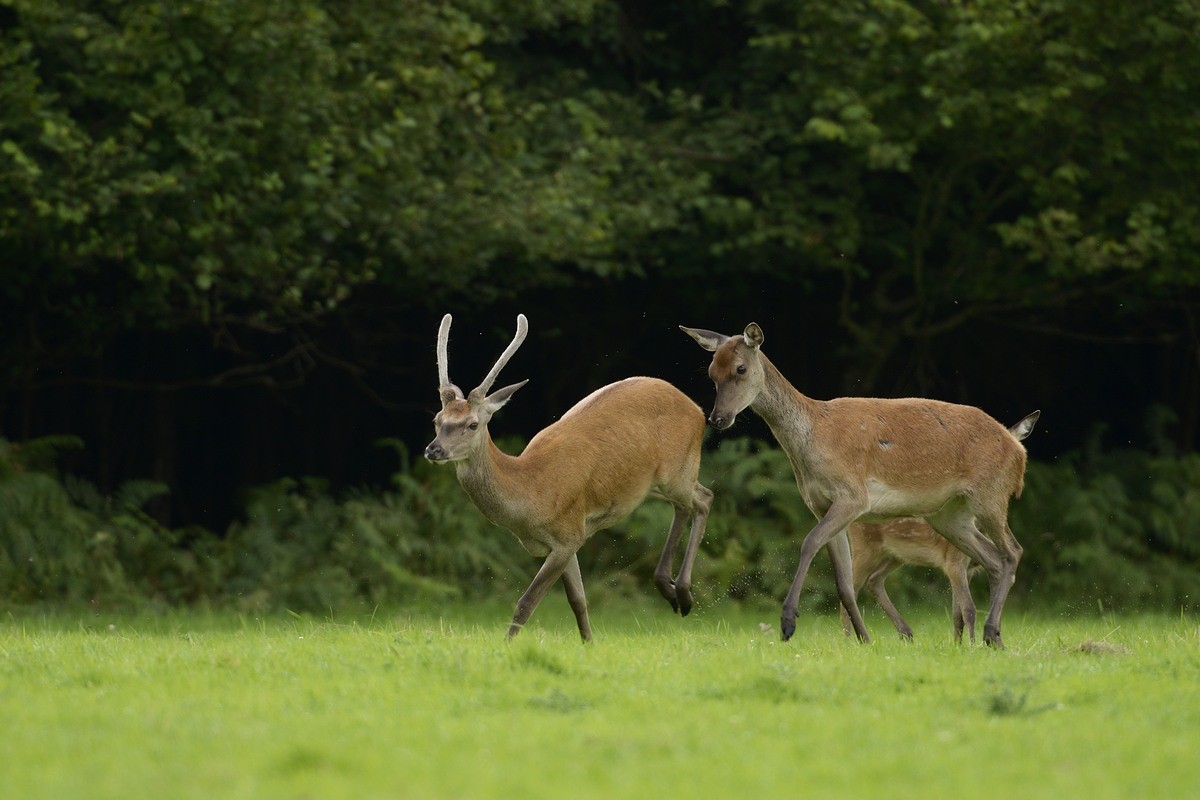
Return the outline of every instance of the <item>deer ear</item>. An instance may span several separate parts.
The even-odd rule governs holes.
[[[690,328],[683,326],[679,326],[680,329],[689,335],[704,349],[710,352],[714,351],[730,337],[709,330]]]
[[[502,388],[494,392],[481,400],[476,402],[481,403],[489,414],[493,413],[497,410],[505,405],[516,391],[528,383],[528,379],[522,381]]]
[[[464,399],[462,392],[456,385],[452,385],[440,387],[438,391],[443,408],[449,403],[457,399]]]
[[[764,336],[762,331],[757,323],[751,322],[746,327],[743,334],[743,340],[747,346],[753,349],[758,349],[764,341]]]
[[[1024,440],[1032,431],[1040,416],[1040,409],[1031,413],[1009,428],[1010,433],[1019,441]]]

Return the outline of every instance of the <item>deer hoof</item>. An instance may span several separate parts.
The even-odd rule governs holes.
[[[660,582],[656,581],[656,585],[659,590],[661,595],[669,602],[674,612],[678,614],[680,610],[674,580],[669,580]]]
[[[781,627],[782,641],[788,641],[794,634],[796,627],[794,619],[787,619],[786,617],[781,620]]]
[[[1000,649],[1004,649],[1004,645],[999,630],[985,629],[984,640],[986,645]]]
[[[682,587],[676,586],[677,597],[680,615],[686,617],[690,612],[694,605],[692,596],[690,591],[690,587]]]

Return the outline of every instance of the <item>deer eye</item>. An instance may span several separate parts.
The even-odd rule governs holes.
[[[738,366],[736,370],[737,374],[741,375],[745,374],[746,370],[746,366],[747,365],[743,364]]]
[[[478,424],[477,422],[473,422],[468,426],[470,430],[477,430],[478,428]]]

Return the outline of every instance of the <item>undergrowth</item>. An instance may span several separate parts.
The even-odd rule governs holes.
[[[285,478],[247,491],[241,516],[225,531],[165,526],[145,509],[170,488],[152,481],[129,481],[107,496],[87,482],[56,470],[58,454],[83,444],[63,435],[14,444],[0,439],[0,603],[61,602],[101,605],[206,604],[249,610],[316,610],[410,600],[501,596],[515,598],[539,566],[508,533],[490,524],[471,504],[450,470],[412,459],[402,442],[388,441],[399,461],[391,486],[332,494],[321,480]],[[1025,549],[1013,595],[1036,597],[1039,604],[1093,609],[1194,608],[1200,579],[1200,455],[1134,450],[1103,451],[1096,443],[1052,462],[1030,462],[1024,496],[1012,504],[1011,525]],[[786,456],[770,443],[725,438],[706,452],[701,480],[714,489],[715,499],[695,577],[698,602],[783,597],[792,578],[801,539],[815,522],[799,497]],[[616,528],[600,533],[579,553],[590,597],[653,593],[651,575],[670,523],[671,509],[666,503],[648,502]],[[898,603],[944,602],[945,578],[930,571],[909,569],[891,580],[889,588]],[[832,608],[835,601],[831,581],[815,579],[803,602]],[[519,451],[520,442],[502,442],[506,451]]]

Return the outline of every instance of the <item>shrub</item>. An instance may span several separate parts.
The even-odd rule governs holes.
[[[147,481],[131,481],[122,485],[112,497],[102,497],[93,485],[72,476],[58,477],[53,464],[61,451],[83,446],[75,437],[46,437],[16,445],[0,439],[0,594],[12,601],[57,600],[98,603],[153,599],[171,603],[197,599],[220,589],[220,573],[191,546],[190,538],[210,545],[213,537],[206,530],[174,531],[157,522],[142,510],[146,503],[169,490],[163,484]]]
[[[144,506],[169,488],[151,481],[128,481],[107,497],[88,482],[55,471],[56,454],[82,444],[72,437],[49,437],[15,445],[0,439],[0,598],[10,602],[53,601],[101,603],[230,604],[246,609],[324,610],[355,604],[395,604],[423,597],[511,595],[529,583],[538,565],[508,533],[486,521],[456,482],[453,470],[413,461],[402,442],[383,442],[397,452],[399,465],[388,490],[356,489],[335,497],[322,480],[285,478],[246,492],[243,515],[220,536],[198,527],[171,529],[145,513]],[[1200,455],[1102,449],[1094,444],[1049,463],[1030,462],[1024,496],[1012,505],[1011,526],[1026,549],[1014,593],[1037,603],[1072,608],[1193,608],[1200,581]],[[716,493],[694,579],[698,601],[782,599],[792,579],[802,538],[816,522],[799,496],[786,454],[772,445],[748,439],[722,439],[706,452],[700,479]],[[619,526],[602,533],[580,553],[590,594],[653,594],[652,577],[673,514],[668,504],[650,501]],[[904,570],[888,584],[896,601],[945,600],[945,578],[932,570]],[[803,603],[830,609],[836,604],[826,559],[819,559]],[[501,443],[509,452],[520,450],[520,442]]]
[[[1200,453],[1175,457],[1130,450],[1103,452],[1094,447],[1070,454],[1050,463],[1030,463],[1024,497],[1013,506],[1012,526],[1026,550],[1015,591],[1071,606],[1195,608],[1200,580]]]

